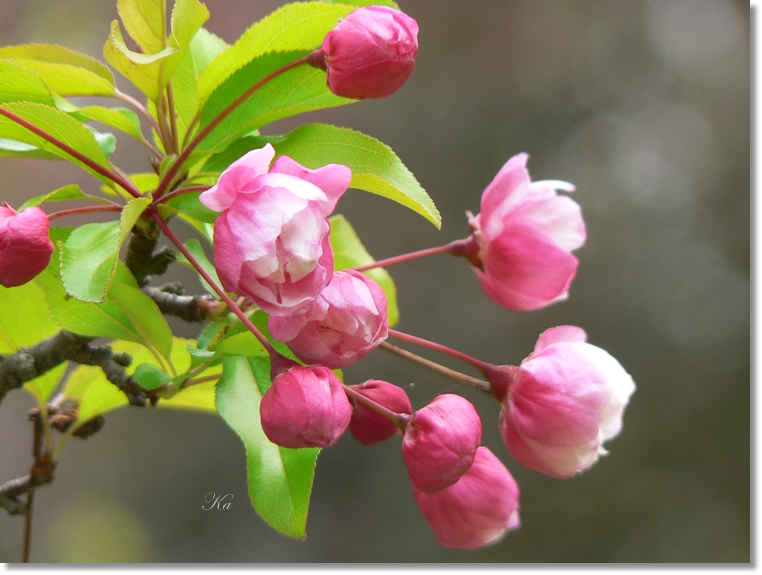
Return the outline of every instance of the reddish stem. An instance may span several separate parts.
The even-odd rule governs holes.
[[[491,388],[490,383],[464,374],[446,367],[386,342],[382,342],[379,346],[404,358],[414,362],[453,380],[459,383],[465,384],[485,392],[489,393]]]
[[[67,153],[89,167],[94,171],[118,184],[134,197],[142,197],[142,195],[132,182],[123,178],[117,174],[99,164],[30,122],[4,108],[0,107],[0,114],[13,121],[44,139]]]
[[[359,401],[393,421],[399,429],[404,430],[406,428],[411,416],[404,414],[399,414],[392,411],[357,391],[350,386],[343,384],[342,385],[346,394]]]
[[[266,76],[261,80],[248,89],[199,132],[180,155],[162,179],[153,197],[158,198],[162,197],[171,184],[183,164],[208,134],[213,130],[231,113],[242,103],[268,82],[289,70],[303,64],[307,63],[307,57],[306,56],[288,64]]]
[[[251,321],[240,308],[225,292],[206,271],[189,251],[178,237],[176,236],[167,223],[156,211],[150,211],[151,216],[157,223],[163,232],[181,252],[196,270],[215,291],[241,321],[255,336],[265,348],[271,356],[271,363],[281,359],[289,361],[279,353]]]
[[[451,356],[464,362],[469,364],[483,372],[490,364],[472,357],[466,354],[443,345],[392,329],[388,329],[389,336],[440,352]]]
[[[419,258],[442,253],[450,253],[456,255],[462,255],[467,245],[471,243],[472,237],[461,240],[457,240],[445,245],[416,251],[410,253],[392,257],[352,268],[354,271],[364,271],[370,269],[381,267],[385,267]]]
[[[91,206],[69,209],[51,213],[47,219],[52,220],[61,217],[85,213],[102,212],[121,212],[123,208],[117,205],[109,205],[105,206]]]
[[[168,193],[160,198],[154,200],[151,205],[154,206],[160,203],[165,203],[174,197],[198,191],[205,191],[211,188],[213,186],[201,185],[195,186],[190,186],[178,189]]]

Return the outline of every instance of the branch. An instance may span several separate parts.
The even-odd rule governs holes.
[[[4,508],[8,511],[10,515],[27,515],[29,512],[29,507],[26,502],[18,498],[29,490],[31,486],[31,476],[27,475],[7,482],[0,486],[0,507]]]
[[[143,287],[142,291],[156,303],[163,314],[178,317],[188,322],[201,322],[217,314],[223,305],[211,295],[198,295],[192,296],[184,295],[184,290],[180,284],[176,282],[159,287]]]
[[[0,403],[8,391],[19,388],[25,383],[46,372],[65,361],[73,361],[80,364],[101,367],[108,380],[125,393],[131,405],[144,406],[148,392],[141,387],[124,369],[131,361],[130,355],[122,353],[115,353],[107,346],[90,346],[95,337],[78,335],[67,330],[63,330],[31,347],[22,347],[14,354],[0,357]]]
[[[167,246],[154,253],[157,246],[160,231],[154,222],[146,219],[140,221],[133,227],[125,258],[125,264],[133,274],[139,286],[143,286],[150,282],[150,275],[161,275],[165,273],[170,263],[176,261],[177,253],[172,247]]]

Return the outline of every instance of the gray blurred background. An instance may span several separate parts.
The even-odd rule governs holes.
[[[439,256],[390,268],[399,290],[401,330],[435,340],[494,363],[520,363],[545,328],[561,324],[582,325],[592,343],[610,351],[634,377],[638,387],[625,414],[622,434],[606,445],[611,452],[588,471],[566,482],[546,477],[513,463],[499,436],[495,401],[379,350],[345,371],[348,383],[379,377],[405,386],[417,408],[444,391],[461,393],[476,403],[484,423],[483,442],[505,462],[521,486],[521,528],[490,548],[469,552],[443,549],[417,510],[395,438],[379,446],[363,447],[349,435],[319,457],[305,541],[293,541],[273,531],[253,512],[247,497],[245,455],[241,441],[217,416],[130,407],[108,414],[102,431],[85,442],[72,439],[62,451],[54,483],[37,491],[33,526],[32,561],[253,562],[749,562],[750,554],[750,20],[747,2],[724,0],[478,0],[399,0],[403,9],[420,22],[420,47],[415,74],[395,96],[301,117],[359,129],[390,145],[431,195],[444,217],[441,232],[401,205],[351,190],[338,205],[377,259],[445,243],[468,235],[465,210],[478,211],[481,192],[510,155],[528,151],[533,179],[564,179],[576,184],[589,235],[569,300],[534,313],[509,312],[486,299],[465,260]],[[0,45],[42,41],[62,44],[100,57],[115,2],[100,0],[0,0]],[[74,182],[93,192],[98,184],[69,164],[0,160],[0,196],[16,207],[27,197]],[[18,390],[0,404],[0,482],[28,473],[31,432],[25,417],[32,398]],[[208,0],[209,29],[231,43],[250,25],[282,3],[268,0]],[[21,560],[23,519],[0,513],[0,562]],[[128,171],[147,171],[145,151],[121,137],[115,160]],[[230,511],[201,511],[205,494],[234,494]],[[292,129],[297,123],[288,120],[265,131],[276,133]],[[190,291],[201,289],[185,275]],[[458,364],[424,352],[454,368]]]

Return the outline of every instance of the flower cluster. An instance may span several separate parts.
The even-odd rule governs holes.
[[[345,386],[333,371],[360,360],[389,336],[386,295],[376,282],[356,270],[334,270],[328,217],[351,182],[351,169],[334,163],[310,170],[284,155],[279,156],[270,144],[242,156],[222,173],[216,185],[199,196],[202,203],[220,213],[214,231],[214,260],[223,288],[244,297],[269,314],[268,327],[271,337],[286,344],[303,365],[288,360],[273,366],[272,384],[261,399],[260,414],[263,429],[270,441],[287,448],[328,447],[337,443],[347,429],[361,444],[370,445],[401,435],[401,453],[417,504],[442,545],[469,549],[492,543],[519,526],[519,488],[505,465],[481,442],[482,422],[474,406],[460,395],[443,394],[416,411],[403,389],[381,379]],[[601,349],[587,343],[582,328],[563,326],[544,331],[530,356],[518,366],[498,366],[474,360],[489,382],[489,390],[501,405],[499,427],[508,450],[519,464],[554,477],[567,478],[591,466],[605,451],[602,444],[620,432],[623,410],[635,388],[632,379],[615,359]],[[468,213],[471,236],[450,245],[448,252],[468,258],[487,296],[511,310],[532,311],[567,298],[579,261],[570,253],[584,243],[587,234],[578,204],[556,190],[573,191],[575,186],[563,181],[532,181],[526,168],[527,154],[518,154],[508,161],[482,194],[480,215]],[[358,9],[337,25],[307,62],[326,71],[328,86],[335,94],[352,98],[383,97],[397,90],[412,72],[417,48],[417,23],[389,7]]]
[[[361,173],[353,185],[422,206],[410,187],[394,181],[400,173],[398,158],[376,152],[378,143],[356,146],[348,139],[293,135],[268,137],[269,143],[251,151],[252,127],[264,117],[285,118],[277,109],[235,122],[234,109],[261,95],[260,87],[301,65],[302,79],[325,74],[325,85],[313,82],[300,103],[277,100],[291,112],[345,102],[326,93],[349,99],[383,98],[398,91],[415,70],[418,26],[415,20],[390,7],[369,6],[347,13],[312,52],[295,50],[316,39],[312,16],[298,16],[309,23],[307,36],[280,31],[295,51],[261,54],[247,65],[236,59],[241,72],[285,60],[235,97],[220,113],[210,112],[248,76],[236,73],[236,83],[221,83],[179,138],[169,75],[159,79],[163,91],[148,112],[158,143],[154,164],[159,183],[149,192],[107,161],[97,161],[1,105],[0,116],[30,130],[133,197],[133,201],[45,214],[40,207],[27,207],[19,213],[6,204],[0,207],[0,285],[9,289],[29,282],[49,266],[54,247],[49,234],[50,218],[97,211],[122,212],[121,219],[61,243],[60,283],[67,295],[93,305],[111,297],[115,310],[128,313],[138,339],[174,373],[158,385],[155,365],[142,364],[127,378],[137,386],[135,404],[168,400],[188,386],[211,380],[203,373],[229,352],[219,344],[246,327],[261,345],[251,354],[261,368],[269,354],[270,378],[254,368],[262,432],[274,444],[286,449],[332,447],[348,432],[362,445],[373,445],[397,437],[414,500],[442,546],[469,549],[492,544],[519,526],[519,487],[504,462],[482,443],[482,419],[473,404],[457,393],[443,393],[416,409],[403,388],[381,379],[345,385],[341,371],[381,346],[490,395],[500,404],[497,426],[508,452],[519,465],[564,480],[590,468],[606,451],[604,444],[621,432],[623,412],[636,386],[621,364],[604,350],[588,343],[584,329],[566,324],[542,331],[531,353],[518,365],[493,365],[444,346],[394,330],[389,319],[394,283],[383,280],[385,290],[364,271],[444,252],[467,259],[486,295],[500,306],[517,311],[534,311],[567,299],[580,262],[572,253],[584,245],[587,233],[580,206],[566,194],[576,188],[561,180],[532,181],[527,168],[528,154],[520,153],[509,159],[482,193],[479,214],[466,213],[470,232],[465,239],[348,269],[336,269],[329,218],[354,180],[350,166],[319,161],[354,146],[351,164],[370,169],[377,181],[372,187]],[[148,274],[162,273],[174,253],[153,252],[158,231],[165,233],[221,300],[203,299],[219,321],[227,308],[239,323],[203,333],[188,372],[178,374],[169,356],[175,351],[154,316],[181,305],[153,295],[149,322],[140,324],[138,298],[119,300],[112,286],[119,252],[131,231],[125,262],[145,295]],[[206,231],[212,221],[216,277],[169,228],[168,217],[196,201],[169,203],[180,195],[203,190],[197,200],[216,213],[195,222]],[[481,371],[485,382],[387,343],[389,336],[447,354]],[[145,57],[159,58],[138,44],[139,58],[120,71],[150,79],[155,68],[144,66]],[[226,167],[212,187],[203,186],[215,163],[245,146],[248,151]],[[82,341],[115,334],[108,305],[98,308],[107,319]],[[217,407],[224,390],[244,379],[231,377],[226,364],[217,389]],[[246,134],[237,139],[220,138],[213,146],[197,148],[213,132]],[[71,191],[37,197],[37,201],[93,198]],[[299,14],[320,15],[324,3],[298,5]],[[357,245],[335,236],[336,245],[360,251]],[[192,322],[212,317],[194,309]],[[59,308],[61,292],[51,290]],[[149,288],[168,298],[169,290]],[[76,315],[67,307],[59,316]],[[35,85],[44,78],[34,71]]]

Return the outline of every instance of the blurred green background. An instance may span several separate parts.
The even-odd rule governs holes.
[[[54,483],[37,491],[33,526],[32,561],[257,562],[750,562],[750,20],[747,2],[724,0],[437,0],[400,0],[401,7],[420,23],[420,47],[415,74],[394,96],[299,118],[361,129],[391,146],[432,196],[444,218],[441,232],[402,206],[362,192],[350,191],[338,205],[377,259],[445,243],[468,235],[465,210],[478,211],[481,192],[510,155],[528,151],[532,178],[571,180],[588,225],[589,240],[577,253],[582,262],[568,301],[531,313],[509,312],[486,299],[465,260],[439,256],[390,268],[399,290],[401,330],[435,340],[494,363],[520,363],[544,328],[561,324],[582,325],[592,343],[610,351],[634,377],[638,387],[625,413],[623,433],[606,445],[611,452],[588,471],[568,481],[555,480],[517,466],[506,452],[497,429],[498,406],[490,399],[379,350],[345,371],[348,383],[378,377],[405,386],[417,408],[444,391],[461,393],[476,403],[484,422],[483,442],[505,462],[521,486],[521,528],[490,548],[467,552],[442,549],[413,501],[397,439],[363,448],[349,434],[319,457],[305,541],[294,541],[273,532],[248,504],[243,443],[217,416],[129,407],[107,415],[105,428],[87,441],[71,440],[62,451]],[[43,42],[63,44],[98,57],[117,9],[107,0],[0,0],[0,44]],[[0,197],[16,207],[26,198],[74,182],[92,193],[98,184],[71,165],[6,159],[0,162]],[[32,398],[20,391],[9,394],[0,408],[0,483],[28,473],[32,430],[24,418]],[[209,29],[229,42],[282,2],[258,0],[208,0]],[[0,562],[21,560],[23,519],[0,513]],[[145,151],[121,139],[115,161],[128,171],[146,171]],[[201,510],[208,492],[234,495],[230,511]],[[201,291],[189,274],[179,275],[191,291]],[[291,120],[270,128],[283,133],[297,124]],[[188,337],[195,331],[174,323]]]

